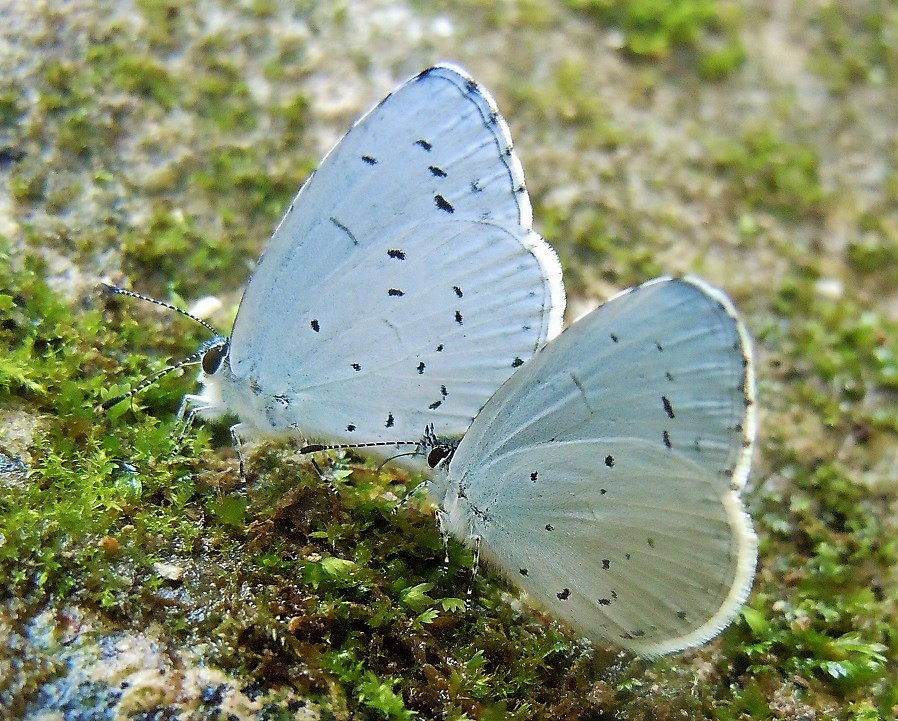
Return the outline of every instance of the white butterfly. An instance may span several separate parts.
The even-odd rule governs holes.
[[[232,413],[240,419],[236,436],[290,434],[332,443],[386,442],[416,438],[428,424],[441,436],[460,436],[495,389],[560,330],[565,302],[560,265],[553,249],[532,230],[531,206],[507,127],[489,94],[459,68],[438,65],[408,80],[361,118],[331,151],[305,183],[278,226],[245,292],[229,339],[212,344],[203,358],[203,393],[185,397],[186,411],[208,419]]]
[[[548,343],[492,396],[455,449],[439,445],[430,451],[430,463],[440,469],[429,490],[440,507],[443,530],[479,549],[484,558],[565,623],[588,638],[611,641],[645,656],[661,654],[703,643],[729,624],[749,593],[755,567],[757,540],[739,495],[748,475],[755,428],[754,385],[749,338],[730,301],[719,291],[694,278],[661,278],[619,294]]]

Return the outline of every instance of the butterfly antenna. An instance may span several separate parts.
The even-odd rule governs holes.
[[[119,287],[102,281],[101,285],[107,294],[121,295],[133,298],[166,308],[189,318],[202,326],[215,336],[216,340],[206,344],[196,352],[180,361],[164,368],[157,373],[144,379],[128,392],[106,400],[97,407],[98,411],[105,411],[123,400],[131,397],[157,382],[163,377],[176,370],[201,363],[203,358],[210,348],[219,345],[223,345],[227,342],[222,339],[217,330],[207,322],[185,310],[172,304]]]
[[[399,458],[403,457],[420,455],[421,451],[416,450],[405,453],[397,454],[386,459],[377,467],[377,472],[381,472],[386,465],[391,462]],[[396,445],[401,445],[399,444],[393,444]]]
[[[128,290],[119,287],[108,283],[102,282],[101,284],[107,293],[127,296],[169,309],[191,319],[208,330],[215,336],[219,336],[218,331],[207,322],[200,318],[183,309],[166,302]]]
[[[341,450],[363,448],[404,445],[419,445],[420,441],[383,441],[379,442],[373,442],[346,444],[308,444],[299,450],[299,454],[304,454],[315,453],[332,450]],[[415,451],[394,456],[394,458],[409,455],[414,455]]]
[[[157,373],[144,379],[128,392],[107,400],[98,406],[99,410],[107,410],[118,403],[137,394],[146,388],[154,384],[161,378],[174,371],[187,366],[196,365],[202,362],[203,356],[208,349],[204,347],[195,353],[180,361],[164,368]]]

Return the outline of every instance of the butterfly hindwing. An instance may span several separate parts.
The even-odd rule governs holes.
[[[585,636],[608,640],[648,656],[704,642],[729,623],[751,589],[757,541],[738,494],[746,479],[753,432],[753,383],[747,335],[726,297],[697,280],[663,278],[620,294],[551,341],[489,400],[457,448],[445,474],[432,486],[454,535],[466,540],[479,539],[481,554],[558,617]]]

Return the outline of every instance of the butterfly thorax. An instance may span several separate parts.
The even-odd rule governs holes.
[[[251,376],[237,377],[233,371],[230,360],[230,344],[226,341],[221,345],[210,346],[203,358],[202,369],[198,379],[203,387],[201,393],[192,397],[198,416],[212,420],[231,415],[239,418],[241,433],[255,435],[284,435],[290,433],[291,423],[285,416],[290,403],[286,396],[268,392]]]

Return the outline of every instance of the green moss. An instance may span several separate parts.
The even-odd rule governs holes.
[[[698,63],[698,70],[701,77],[706,80],[715,81],[721,81],[742,66],[746,58],[746,52],[741,43],[730,41],[719,46],[708,49],[700,57]]]
[[[898,7],[889,2],[861,3],[836,2],[827,4],[814,14],[813,21],[819,34],[811,56],[811,66],[829,85],[832,90],[843,92],[860,82],[876,85],[898,79],[898,48],[894,40],[898,31]]]
[[[258,114],[248,88],[246,80],[235,65],[213,47],[207,47],[208,56],[204,55],[207,64],[205,68],[199,71],[185,90],[185,103],[195,110],[201,117],[212,122],[217,131],[251,131],[256,125]],[[222,37],[219,42],[227,46],[230,40]],[[208,44],[214,44],[216,39],[209,39]]]
[[[819,157],[814,146],[789,140],[768,123],[750,123],[745,126],[739,139],[719,138],[711,144],[710,151],[715,165],[729,180],[734,190],[735,200],[752,208],[775,212],[788,219],[818,215],[825,196],[819,177]]]
[[[686,49],[695,52],[700,74],[707,79],[720,80],[743,64],[745,52],[738,38],[737,30],[742,21],[738,5],[713,0],[629,0],[622,2],[611,0],[567,0],[567,5],[573,9],[585,13],[604,25],[618,28],[623,33],[625,50],[634,57],[645,59],[666,59],[678,49]]]
[[[12,175],[9,185],[13,198],[19,203],[36,203],[45,198],[47,182],[46,174],[40,170],[30,166]]]
[[[540,123],[549,123],[553,126],[564,126],[574,131],[575,142],[582,147],[615,149],[628,137],[626,131],[613,122],[611,111],[594,92],[591,85],[592,68],[581,62],[567,61],[558,64],[554,69],[551,80],[538,86],[525,81],[514,85],[511,89],[511,100],[513,111],[520,121],[526,122],[526,117],[538,110]]]
[[[853,271],[864,277],[867,283],[875,282],[885,291],[898,286],[898,226],[888,220],[886,213],[867,213],[859,218],[859,232],[854,240],[849,243],[847,251],[847,260]]]
[[[655,256],[652,239],[645,234],[642,227],[636,227],[637,219],[615,216],[616,225],[612,226],[609,215],[594,207],[584,207],[580,204],[564,212],[552,207],[546,207],[537,202],[535,209],[540,221],[540,230],[547,238],[562,237],[570,246],[562,260],[567,286],[572,287],[588,283],[590,277],[597,276],[617,287],[625,287],[637,284],[644,280],[662,274]],[[642,239],[638,248],[629,239],[635,237]]]
[[[1,285],[11,291],[4,301],[6,321],[0,334],[4,360],[0,368],[0,399],[8,402],[14,397],[25,399],[44,416],[34,443],[35,458],[25,487],[5,487],[0,502],[0,526],[3,530],[0,557],[3,596],[19,598],[36,610],[49,598],[76,598],[102,608],[118,605],[132,584],[120,575],[97,542],[103,536],[119,537],[140,503],[155,495],[163,499],[169,484],[186,470],[168,435],[153,418],[146,418],[122,435],[108,435],[105,424],[92,413],[104,383],[93,342],[111,341],[98,311],[86,312],[73,319],[70,308],[58,301],[41,281],[42,269],[31,260],[12,271],[7,248],[3,249]],[[190,536],[190,521],[151,522],[153,529],[169,538]],[[146,547],[139,543],[124,551],[137,570],[149,563]]]
[[[0,128],[14,128],[25,111],[22,95],[21,91],[3,89],[0,93]]]
[[[883,609],[873,588],[880,569],[896,562],[895,548],[880,548],[876,540],[882,535],[877,520],[865,509],[866,495],[838,462],[823,463],[810,469],[794,457],[784,465],[793,476],[795,487],[787,499],[770,495],[763,499],[761,512],[754,515],[765,532],[763,555],[776,559],[774,568],[788,571],[789,593],[771,609],[772,598],[783,598],[782,592],[763,582],[745,613],[752,635],[733,650],[737,665],[743,657],[749,673],[758,678],[787,680],[792,674],[805,680],[818,692],[836,695],[850,702],[862,700],[872,692],[872,698],[886,700],[894,682],[888,670],[894,646],[895,609],[891,608],[885,617],[875,617],[874,608]],[[798,547],[785,545],[791,533],[799,533]],[[857,618],[869,619],[859,626]]]
[[[172,3],[167,0],[139,0],[134,4],[145,20],[146,41],[161,54],[182,47],[188,37],[188,31],[192,24],[198,20],[194,13],[194,9],[188,4],[180,4]]]

